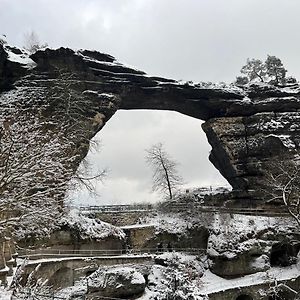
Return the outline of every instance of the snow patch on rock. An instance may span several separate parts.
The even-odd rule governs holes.
[[[31,55],[26,50],[22,49],[18,49],[18,53],[17,51],[16,53],[12,51],[13,48],[7,45],[4,45],[4,49],[5,51],[8,55],[8,59],[9,61],[21,64],[24,68],[31,69],[32,69],[37,65],[29,56]]]
[[[67,225],[78,230],[82,239],[93,239],[100,240],[110,236],[114,236],[121,240],[125,239],[125,234],[123,230],[108,223],[101,221],[97,219],[90,218],[84,215],[80,214],[77,209],[72,209],[68,215],[61,220],[60,225]]]

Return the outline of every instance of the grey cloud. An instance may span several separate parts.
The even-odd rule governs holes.
[[[198,0],[176,0],[168,1],[144,0],[84,1],[66,0],[62,1],[56,0],[0,0],[0,27],[8,36],[9,40],[20,45],[23,43],[23,34],[31,30],[37,31],[42,39],[54,46],[66,45],[72,47],[93,48],[112,53],[123,61],[154,74],[188,80],[232,81],[247,57],[265,57],[268,53],[280,56],[291,73],[299,77],[299,62],[297,58],[299,51],[299,42],[294,35],[300,24],[298,16],[300,4],[297,0],[282,1],[278,0],[249,0],[245,1],[235,0]]]

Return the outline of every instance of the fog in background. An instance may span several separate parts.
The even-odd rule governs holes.
[[[288,74],[300,79],[300,41],[297,36],[300,26],[300,0],[294,0],[156,0],[0,0],[0,34],[5,34],[8,42],[20,46],[24,45],[24,35],[34,30],[40,38],[41,43],[47,42],[49,46],[94,49],[114,55],[120,62],[133,66],[150,74],[182,80],[224,82],[232,82],[248,57],[265,59],[268,54],[278,56],[288,70]],[[143,160],[145,147],[160,141],[164,142],[168,152],[181,163],[180,171],[188,183],[198,185],[220,184],[222,180],[218,173],[208,161],[209,146],[200,127],[200,121],[176,113],[135,111],[129,112],[119,111],[96,137],[102,140],[102,151],[90,157],[93,165],[107,166],[110,170],[105,186],[100,188],[101,198],[94,200],[86,200],[86,194],[76,195],[81,201],[104,203],[152,200],[157,198],[149,193],[151,176]]]

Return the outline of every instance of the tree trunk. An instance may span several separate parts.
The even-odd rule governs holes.
[[[163,160],[161,160],[163,168],[165,172],[167,182],[168,188],[170,199],[174,198],[173,197],[172,193],[171,186],[169,179],[168,171],[164,164]]]

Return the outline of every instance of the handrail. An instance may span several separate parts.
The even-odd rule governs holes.
[[[52,294],[37,293],[29,291],[23,292],[25,291],[19,291],[18,294],[24,295],[28,297],[29,296],[40,296],[49,298],[54,300],[57,299],[62,300],[66,300],[70,298],[66,297],[56,296],[52,293]],[[32,298],[27,298],[30,299]],[[84,299],[86,298],[81,298]]]
[[[137,204],[135,205],[111,205],[91,206],[80,206],[79,209],[81,211],[107,211],[111,212],[112,211],[136,211],[142,210],[142,211],[146,210],[150,210],[154,209],[154,206],[151,204]]]
[[[70,298],[68,297],[55,296],[54,293],[49,294],[41,293],[32,293],[31,291],[23,292],[25,291],[21,291],[17,293],[20,294],[27,296],[32,296],[32,295],[36,296],[40,296],[49,298],[54,300],[57,299],[62,300],[66,300]],[[97,296],[97,299],[101,300],[124,300],[120,298],[115,298],[103,296]],[[88,295],[82,295],[81,299],[83,300],[87,299]]]
[[[156,248],[135,249],[105,250],[97,250],[99,249],[91,250],[73,250],[51,249],[42,249],[32,250],[28,249],[19,251],[19,257],[26,257],[26,258],[42,256],[69,257],[97,257],[95,256],[103,257],[114,256],[114,257],[123,255],[130,256],[145,255],[150,254],[154,254],[171,251],[179,252],[192,253],[199,253],[207,250],[203,248],[165,248],[158,247]]]
[[[204,212],[234,213],[248,215],[267,215],[265,216],[272,215],[274,216],[279,215],[289,215],[288,211],[282,211],[282,208],[278,209],[260,208],[238,208],[226,207],[206,206],[200,203],[174,203],[168,204],[166,203],[164,207],[169,210],[184,209],[190,209],[192,208]],[[119,212],[142,211],[149,211],[158,210],[158,208],[153,205],[149,204],[145,205],[142,204],[138,205],[114,205],[92,206],[82,206],[78,209],[83,212],[83,211],[92,212],[94,211],[106,213],[107,212]]]

